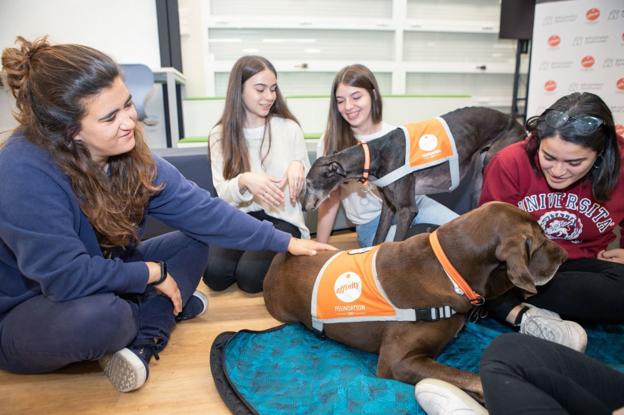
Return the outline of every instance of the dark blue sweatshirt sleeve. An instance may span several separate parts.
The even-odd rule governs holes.
[[[139,293],[145,291],[149,271],[143,262],[125,263],[118,259],[107,259],[88,250],[84,240],[92,240],[97,250],[96,240],[92,229],[81,212],[76,199],[66,178],[44,157],[31,157],[24,153],[28,151],[17,151],[13,149],[5,149],[0,167],[0,236],[3,246],[2,261],[4,267],[17,269],[26,281],[15,280],[19,275],[13,275],[13,282],[4,281],[2,289],[5,293],[12,292],[16,297],[28,286],[30,290],[39,291],[53,301],[64,301],[102,292]]]
[[[210,193],[183,177],[179,171],[165,160],[155,155],[158,171],[156,182],[164,186],[163,190],[149,200],[148,213],[172,227],[182,231],[193,238],[208,244],[213,244],[229,248],[244,250],[261,250],[286,251],[292,235],[275,229],[269,221],[260,221],[237,209],[217,197],[212,197]]]

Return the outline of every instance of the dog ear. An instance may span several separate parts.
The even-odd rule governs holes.
[[[328,166],[328,172],[342,177],[346,177],[346,173],[344,169],[340,163],[336,161],[332,161]]]
[[[520,235],[507,238],[508,239],[502,241],[495,251],[496,256],[499,261],[506,263],[507,273],[509,278],[514,285],[531,294],[536,294],[537,290],[534,281],[535,279],[529,269],[529,256],[526,247],[526,238]]]

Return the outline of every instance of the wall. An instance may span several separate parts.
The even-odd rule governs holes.
[[[16,35],[21,35],[29,39],[48,34],[54,43],[81,43],[98,49],[110,55],[119,63],[144,63],[153,68],[160,68],[160,59],[155,0],[108,0],[104,1],[90,0],[0,0],[0,48],[13,47]]]
[[[15,39],[19,34],[30,40],[47,34],[53,43],[80,43],[96,48],[108,54],[120,63],[144,63],[153,69],[160,68],[160,57],[156,11],[156,4],[154,0],[108,0],[104,1],[90,0],[0,0],[0,50],[15,46]],[[10,113],[13,104],[11,95],[3,91],[0,95],[0,132],[15,126],[15,122]],[[160,87],[155,85],[151,98],[146,104],[148,114],[159,121],[163,118],[162,93]],[[157,126],[146,129],[147,140],[150,145],[160,147],[164,146],[164,122],[160,122]]]

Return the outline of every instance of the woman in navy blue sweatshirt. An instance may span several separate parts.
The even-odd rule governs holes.
[[[165,347],[175,322],[194,317],[205,310],[205,298],[195,290],[206,265],[209,243],[233,249],[287,251],[297,255],[314,255],[316,250],[333,249],[328,245],[297,239],[228,205],[185,179],[173,166],[151,153],[145,143],[135,109],[117,64],[100,51],[80,45],[50,45],[45,38],[30,42],[18,36],[19,48],[7,48],[2,55],[2,64],[9,88],[16,99],[18,127],[0,151],[0,369],[21,373],[49,372],[76,361],[98,360],[116,389],[125,392],[139,388],[147,381],[149,360]],[[139,241],[146,215],[151,215],[179,230],[147,241]]]

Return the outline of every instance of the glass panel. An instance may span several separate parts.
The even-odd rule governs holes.
[[[379,19],[392,17],[392,0],[273,0],[264,2],[256,0],[211,0],[210,7],[210,13],[215,16],[222,15],[243,17],[248,16],[256,17],[269,16],[299,16],[322,17],[374,18]]]
[[[430,73],[407,73],[406,78],[406,90],[407,94],[465,94],[475,96],[494,96],[511,97],[513,86],[513,74],[460,74],[448,73],[444,74]]]
[[[508,39],[498,39],[497,34],[475,33],[456,33],[422,32],[405,31],[404,60],[409,61],[440,62],[473,62],[479,65],[489,62],[498,63],[515,62],[515,41]]]
[[[470,21],[491,21],[498,22],[500,14],[500,0],[408,0],[407,5],[407,19],[414,19],[453,20]]]
[[[241,56],[251,54],[264,56],[270,60],[285,60],[306,62],[306,60],[333,60],[331,59],[360,61],[367,60],[393,60],[393,31],[327,30],[262,29],[209,29],[209,44],[211,60],[235,60]]]
[[[329,96],[335,73],[331,72],[280,72],[278,75],[278,81],[280,89],[284,96],[311,95]],[[392,73],[380,72],[375,74],[382,95],[391,93],[392,88]],[[223,72],[219,72],[215,74],[215,90],[217,96],[226,96],[227,84],[229,73]]]

